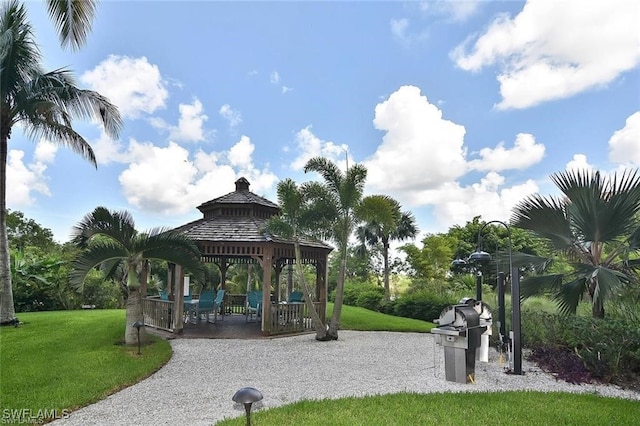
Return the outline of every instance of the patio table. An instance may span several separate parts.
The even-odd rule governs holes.
[[[184,319],[184,323],[187,323],[193,317],[195,320],[199,299],[192,299],[190,300],[185,300],[183,301],[184,311],[185,316]]]

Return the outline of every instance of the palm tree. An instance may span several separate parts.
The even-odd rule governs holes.
[[[601,318],[605,316],[604,302],[614,296],[623,285],[638,281],[637,270],[640,264],[637,254],[640,247],[640,176],[637,169],[625,171],[610,178],[603,176],[598,172],[580,171],[570,171],[554,174],[550,177],[563,194],[563,198],[545,197],[537,194],[529,197],[515,207],[512,219],[512,225],[529,230],[549,243],[554,252],[565,255],[569,262],[570,271],[565,273],[549,273],[525,278],[522,283],[522,297],[527,297],[546,287],[552,289],[561,313],[574,313],[584,294],[588,294],[591,300],[593,318]],[[540,262],[539,266],[546,267],[550,262]]]
[[[49,18],[53,21],[59,35],[61,45],[64,47],[70,47],[74,50],[77,50],[85,44],[87,36],[91,29],[92,23],[96,13],[96,6],[98,2],[95,0],[46,0]]]
[[[31,139],[45,138],[55,143],[69,147],[96,166],[96,161],[92,148],[86,140],[73,129],[73,118],[96,119],[102,123],[107,134],[117,139],[122,125],[121,119],[116,107],[98,93],[77,88],[71,72],[65,68],[45,73],[41,66],[41,57],[33,36],[32,27],[27,20],[25,6],[14,0],[3,3],[0,11],[0,280],[2,284],[2,294],[0,306],[0,324],[14,323],[15,319],[11,279],[7,231],[6,182],[8,143],[14,125],[19,124]],[[77,26],[83,27],[85,13],[80,15],[79,21],[58,19],[66,41],[80,40],[85,30],[69,30]],[[90,13],[93,2],[67,2],[58,1],[56,6],[50,9],[52,16],[66,16],[61,9],[62,3],[73,3],[66,11],[72,15],[76,7]]]
[[[305,295],[304,300],[311,315],[316,331],[316,339],[322,341],[327,340],[327,326],[321,319],[310,296],[312,292],[304,276],[304,270],[301,260],[300,237],[311,234],[317,231],[319,221],[326,210],[318,204],[311,204],[304,190],[305,186],[300,189],[292,179],[286,179],[278,183],[277,190],[278,201],[280,208],[280,214],[270,218],[265,227],[265,231],[284,238],[293,239],[296,265],[296,273]]]
[[[322,177],[325,183],[311,182],[306,187],[306,191],[313,200],[321,201],[327,214],[332,215],[333,220],[324,221],[326,235],[336,242],[340,258],[340,268],[337,282],[333,313],[329,323],[328,336],[332,339],[337,339],[343,301],[348,245],[349,239],[358,221],[354,211],[361,202],[367,173],[367,169],[363,166],[356,164],[342,172],[334,162],[322,157],[314,157],[307,162],[304,168],[305,172],[318,172]]]
[[[357,210],[358,216],[366,222],[357,229],[358,240],[364,244],[376,245],[381,242],[382,246],[385,299],[390,300],[389,265],[389,252],[391,240],[402,240],[413,238],[417,235],[418,231],[415,219],[411,212],[401,212],[400,204],[394,199],[388,196],[382,195],[373,195],[364,198]]]
[[[103,207],[97,207],[92,213],[88,214],[73,229],[73,243],[83,250],[72,260],[72,270],[69,277],[71,286],[82,288],[86,276],[94,267],[99,266],[109,276],[118,270],[124,273],[127,294],[126,315],[125,344],[129,345],[137,343],[136,329],[132,326],[135,321],[143,321],[140,275],[145,261],[151,259],[163,260],[181,265],[189,271],[197,282],[204,282],[204,267],[200,260],[201,255],[196,243],[182,234],[172,232],[162,228],[157,228],[145,233],[138,233],[131,215],[125,211],[119,212],[111,211]]]

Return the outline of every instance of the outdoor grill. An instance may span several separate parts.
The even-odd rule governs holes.
[[[442,311],[439,318],[433,321],[439,326],[431,330],[434,335],[435,342],[443,347],[445,362],[445,380],[461,383],[475,382],[475,363],[477,349],[481,346],[482,336],[491,325],[491,314],[487,305],[482,302],[477,302],[472,299],[463,299],[460,304],[449,306]],[[488,334],[487,336],[487,352],[488,350]]]

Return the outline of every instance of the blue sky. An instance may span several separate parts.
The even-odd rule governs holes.
[[[93,146],[99,163],[97,170],[73,152],[41,140],[26,140],[17,128],[9,142],[8,205],[53,231],[57,241],[66,242],[72,227],[98,205],[131,212],[140,231],[159,226],[175,227],[200,217],[197,205],[234,190],[234,180],[245,175],[253,192],[274,200],[277,181],[290,177],[301,183],[318,177],[301,171],[306,159],[322,154],[344,166],[346,157],[368,167],[366,193],[391,195],[416,216],[421,233],[440,232],[480,215],[486,220],[508,220],[512,206],[531,193],[554,194],[549,174],[573,168],[594,168],[611,173],[640,166],[640,3],[634,0],[597,2],[532,0],[528,1],[322,2],[102,1],[87,46],[78,52],[62,51],[42,3],[29,1],[29,15],[42,50],[45,69],[68,67],[75,71],[79,86],[100,91],[119,107],[125,124],[120,140],[109,140],[95,123],[76,122],[77,128]]]

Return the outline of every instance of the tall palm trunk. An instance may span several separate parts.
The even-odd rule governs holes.
[[[142,299],[135,266],[130,266],[127,279],[128,285],[128,296],[126,302],[126,312],[125,345],[136,345],[138,342],[138,330],[132,325],[137,321],[143,322],[143,316]],[[140,336],[140,342],[144,344],[147,340],[147,336],[145,328],[141,327],[139,332]]]
[[[0,325],[13,323],[15,320],[15,311],[12,287],[7,229],[6,184],[8,147],[8,136],[10,129],[5,126],[0,124],[0,280],[2,283],[0,297]]]
[[[384,281],[385,299],[390,301],[390,279],[389,274],[390,276],[389,267],[389,244],[388,239],[383,238],[382,243],[383,241],[383,265],[384,269],[383,273],[384,277]]]
[[[346,246],[341,248],[341,256],[339,272],[336,289],[336,294],[332,316],[331,320],[329,324],[328,335],[331,340],[338,340],[339,320],[340,319],[344,296],[344,285],[346,274]]]
[[[130,290],[126,302],[126,317],[125,340],[125,345],[136,345],[138,342],[138,330],[132,325],[137,321],[143,321],[143,314],[141,293],[138,288],[134,290]],[[144,344],[147,340],[147,335],[145,327],[140,327],[140,342]]]
[[[304,273],[301,258],[301,252],[299,243],[296,239],[294,243],[294,247],[296,259],[296,271],[304,292],[305,294],[304,301],[311,315],[316,332],[316,340],[323,341],[327,340],[327,328],[325,324],[321,319],[310,296],[311,294],[311,290],[304,277]]]

